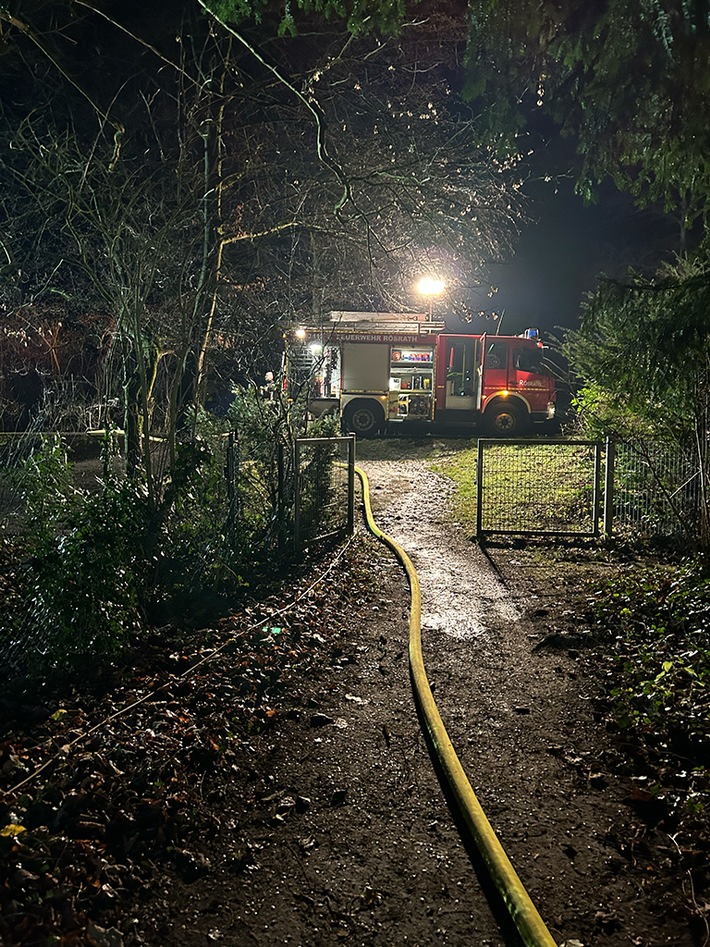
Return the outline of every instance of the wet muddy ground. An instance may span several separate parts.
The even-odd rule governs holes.
[[[515,543],[481,550],[451,519],[447,501],[452,487],[446,479],[423,473],[419,462],[363,460],[362,465],[371,477],[377,522],[409,551],[422,585],[422,628],[425,663],[444,722],[481,803],[535,903],[557,941],[597,945],[681,945],[693,942],[681,916],[667,915],[644,875],[642,859],[627,860],[634,832],[629,804],[631,784],[612,775],[609,763],[616,754],[593,712],[594,681],[588,681],[580,645],[585,631],[575,592],[579,580],[591,570],[546,560],[544,546],[532,561]]]
[[[429,755],[412,699],[407,657],[409,596],[404,570],[362,527],[339,559],[333,553],[326,595],[301,602],[301,656],[244,732],[234,684],[255,670],[267,639],[248,658],[229,648],[193,677],[176,676],[175,668],[241,631],[249,615],[236,615],[160,659],[138,686],[137,695],[167,680],[166,690],[68,753],[51,780],[71,797],[103,798],[104,814],[77,815],[62,802],[67,849],[76,846],[75,878],[85,875],[82,891],[63,908],[74,913],[78,942],[108,946],[225,944],[231,947],[443,945],[454,947],[512,947],[519,942],[458,826]],[[571,553],[568,560],[514,542],[481,550],[449,516],[450,482],[431,473],[426,461],[432,451],[395,443],[362,444],[359,461],[369,475],[377,524],[405,547],[417,569],[422,587],[424,660],[443,720],[484,809],[556,942],[567,947],[700,947],[702,936],[691,936],[682,879],[664,873],[664,852],[673,841],[638,822],[631,807],[632,786],[616,767],[619,751],[594,713],[595,682],[585,655],[580,583],[590,572],[605,575],[606,564]],[[288,663],[288,635],[296,642],[297,622],[286,613],[268,624]],[[84,727],[131,694],[113,694],[114,704],[67,712]],[[145,765],[138,803],[128,792]],[[319,657],[303,661],[311,647]]]
[[[167,884],[163,908],[140,933],[144,943],[178,944],[203,942],[206,914],[214,920],[207,938],[235,945],[463,945],[502,947],[519,943],[447,803],[420,730],[411,694],[407,657],[408,594],[403,569],[361,530],[356,541],[363,556],[363,588],[341,619],[342,657],[304,682],[301,700],[270,733],[255,742],[251,763],[255,776],[232,816],[249,848],[249,866],[236,881],[227,871],[188,886],[176,878]],[[556,942],[571,947],[690,947],[694,942],[679,904],[682,880],[658,887],[651,882],[662,839],[637,839],[628,802],[630,784],[612,774],[605,731],[596,720],[578,642],[580,629],[572,594],[576,580],[511,546],[482,552],[449,517],[450,482],[431,473],[424,459],[402,460],[400,445],[363,445],[359,462],[369,477],[377,523],[407,549],[422,584],[424,661],[445,723],[479,799]]]

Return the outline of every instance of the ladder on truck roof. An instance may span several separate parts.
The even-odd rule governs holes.
[[[427,313],[362,312],[338,311],[331,311],[329,315],[331,323],[351,331],[370,331],[407,332],[412,334],[425,335],[441,332],[445,327],[445,322],[433,322]]]

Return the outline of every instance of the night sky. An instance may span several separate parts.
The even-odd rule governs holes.
[[[547,333],[557,326],[572,327],[578,324],[581,303],[586,292],[594,289],[598,275],[602,273],[613,278],[622,278],[630,265],[651,275],[660,261],[671,256],[678,246],[678,231],[673,221],[658,212],[636,209],[631,198],[618,192],[611,182],[601,188],[598,203],[589,206],[574,192],[574,182],[568,178],[556,183],[539,181],[528,186],[527,191],[534,200],[529,211],[536,218],[524,227],[511,263],[489,266],[490,281],[500,289],[493,298],[484,300],[485,307],[504,313],[501,332],[513,335],[528,326],[537,326]]]

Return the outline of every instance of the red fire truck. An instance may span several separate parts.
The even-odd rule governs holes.
[[[519,336],[445,334],[443,323],[434,323],[426,314],[331,312],[329,322],[318,328],[295,328],[288,336],[286,354],[290,383],[309,385],[309,410],[313,416],[340,414],[345,431],[367,437],[390,427],[423,422],[441,428],[481,428],[491,436],[520,436],[530,431],[531,425],[554,418],[556,390],[554,377],[543,363],[543,344],[536,329],[529,329]]]

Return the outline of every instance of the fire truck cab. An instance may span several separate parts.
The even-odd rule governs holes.
[[[425,314],[332,312],[328,323],[318,329],[304,328],[294,331],[286,341],[289,382],[309,386],[309,410],[312,415],[339,414],[346,431],[362,436],[372,436],[388,427],[425,424],[442,428],[481,428],[491,436],[520,436],[530,431],[532,425],[554,418],[556,391],[554,378],[543,362],[543,344],[536,329],[529,329],[521,336],[464,335],[444,333],[444,324],[432,322]]]

